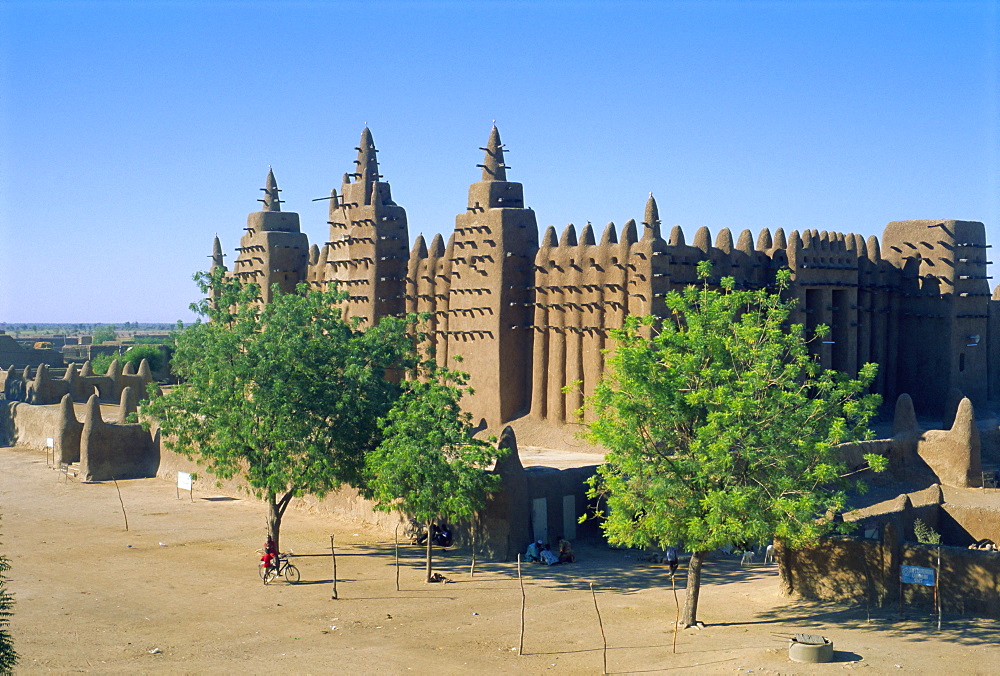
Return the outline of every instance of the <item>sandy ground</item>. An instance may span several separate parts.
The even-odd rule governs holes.
[[[177,673],[537,673],[548,671],[600,674],[603,661],[602,638],[589,585],[593,582],[607,640],[607,668],[610,673],[896,673],[997,673],[999,622],[947,616],[940,634],[927,616],[912,612],[901,622],[896,609],[877,609],[868,623],[864,608],[808,604],[780,598],[773,566],[742,568],[732,560],[707,563],[700,616],[708,626],[679,633],[676,655],[670,650],[674,604],[665,568],[640,562],[635,553],[580,543],[578,564],[550,567],[527,565],[523,568],[526,599],[524,655],[518,656],[521,596],[515,563],[480,563],[470,579],[468,550],[442,552],[437,568],[455,583],[427,585],[422,582],[421,549],[401,546],[400,591],[396,591],[392,541],[362,526],[293,510],[286,515],[281,548],[294,550],[303,582],[262,584],[255,571],[263,532],[263,507],[251,501],[203,495],[177,500],[174,485],[155,479],[118,482],[130,526],[127,532],[114,483],[78,484],[47,468],[43,454],[16,448],[0,448],[0,497],[2,548],[11,558],[10,586],[17,599],[12,631],[23,660],[18,672]],[[822,666],[790,663],[780,635],[797,631],[821,633],[835,641],[837,663]],[[339,600],[333,600],[329,534],[336,533]]]

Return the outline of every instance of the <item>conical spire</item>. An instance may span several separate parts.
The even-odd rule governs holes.
[[[485,151],[484,164],[476,166],[483,168],[482,177],[482,181],[506,181],[506,167],[503,154],[504,150],[497,127],[494,125],[491,130],[487,147],[480,149]]]
[[[411,252],[411,259],[428,258],[428,252],[425,240],[422,234],[417,236]]]
[[[570,223],[566,227],[560,237],[559,242],[559,246],[563,247],[568,246],[576,246],[578,242],[576,230],[574,224]]]
[[[652,193],[650,192],[646,203],[643,223],[646,227],[651,228],[659,224],[660,222],[657,205]]]
[[[550,225],[545,230],[541,239],[540,248],[550,248],[558,246],[558,241],[556,232],[554,227]]]
[[[768,228],[766,227],[760,231],[757,241],[756,247],[758,251],[767,252],[772,248],[773,242],[771,234]]]
[[[440,257],[444,255],[445,251],[445,247],[443,238],[439,232],[433,237],[428,253],[430,257]]]
[[[378,171],[377,153],[370,129],[366,126],[363,130],[358,148],[358,159],[354,162],[357,166],[355,177],[365,185],[365,204],[371,204],[372,195],[374,183],[378,181],[381,177]]]
[[[224,267],[224,258],[225,254],[223,253],[220,240],[217,233],[214,238],[211,259],[212,259],[212,263],[210,267],[210,271],[214,271],[217,268]]]
[[[613,222],[609,222],[605,228],[602,235],[601,242],[602,245],[607,244],[614,244],[618,242],[617,231]]]
[[[773,244],[775,248],[780,249],[785,249],[787,246],[787,241],[785,233],[783,229],[779,227],[774,234],[774,240]]]
[[[729,228],[723,228],[717,235],[715,243],[715,248],[719,249],[725,253],[728,254],[732,253],[733,247],[733,241],[731,232]]]
[[[280,205],[281,201],[279,195],[280,191],[277,185],[273,171],[270,167],[266,180],[265,187],[261,189],[264,193],[264,198],[260,200],[263,204],[263,211],[271,211],[276,212],[280,211]]]
[[[619,242],[623,244],[633,244],[638,242],[638,238],[636,224],[634,219],[629,219],[624,225],[620,237]]]
[[[736,249],[748,255],[754,253],[754,245],[752,233],[747,228],[741,231],[736,244]]]
[[[581,231],[578,243],[581,245],[587,245],[592,246],[596,244],[594,233],[591,223],[588,221]]]
[[[866,242],[868,257],[871,262],[878,262],[881,258],[880,246],[877,236],[871,235]]]
[[[709,229],[705,226],[700,226],[696,232],[693,242],[693,246],[700,249],[705,253],[709,253],[711,246],[711,237]]]

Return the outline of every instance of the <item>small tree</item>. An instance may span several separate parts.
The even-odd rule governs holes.
[[[122,354],[98,355],[91,360],[91,368],[95,374],[106,374],[113,360],[118,360],[122,368],[127,363],[132,363],[137,368],[143,359],[146,359],[152,372],[160,371],[164,365],[164,349],[158,345],[150,344],[139,344],[131,347]]]
[[[117,340],[117,335],[115,325],[105,326],[95,329],[92,335],[92,340],[94,344],[100,344],[104,342]]]
[[[467,374],[428,366],[429,371],[423,379],[406,381],[404,393],[380,425],[384,437],[377,449],[368,456],[369,496],[375,500],[377,510],[388,512],[398,509],[411,515],[426,528],[426,582],[432,582],[433,531],[436,520],[471,519],[484,505],[488,494],[499,487],[500,477],[487,471],[503,453],[486,441],[475,439],[470,414],[460,408],[460,399],[466,391]]]
[[[629,317],[624,328],[612,333],[618,344],[608,360],[608,372],[590,401],[597,415],[589,434],[610,451],[591,484],[590,496],[606,498],[607,510],[602,526],[610,542],[635,547],[682,545],[692,552],[682,625],[696,624],[701,566],[708,551],[731,544],[745,546],[779,537],[793,547],[814,543],[819,536],[837,527],[830,516],[843,510],[846,498],[841,481],[846,472],[833,445],[863,438],[880,398],[863,394],[876,373],[875,364],[865,364],[857,379],[824,369],[809,353],[802,325],[786,325],[793,303],[765,290],[734,290],[733,279],[723,279],[721,290],[693,286],[667,295],[668,319]],[[791,274],[786,270],[778,273],[778,291],[787,288]],[[884,468],[884,457],[865,456],[874,469]],[[706,280],[712,268],[706,263],[699,265],[699,275]]]
[[[178,335],[172,366],[181,383],[160,397],[154,397],[143,412],[160,422],[167,446],[201,462],[218,478],[242,480],[249,492],[267,502],[267,532],[277,545],[282,517],[292,498],[307,493],[320,496],[344,483],[359,487],[363,479],[364,454],[379,442],[377,421],[389,411],[400,390],[387,376],[387,370],[406,364],[413,346],[403,319],[387,318],[363,332],[344,318],[339,306],[346,294],[299,287],[297,293],[275,293],[271,303],[260,305],[258,286],[225,280],[220,271],[213,276],[201,272],[195,277],[208,297],[191,308],[212,321],[192,325]]]
[[[923,520],[918,518],[914,522],[913,526],[915,535],[919,542],[924,544],[941,545],[941,535],[924,522]]]
[[[13,646],[13,642],[10,633],[10,622],[13,615],[14,598],[6,586],[7,582],[6,575],[10,568],[10,563],[6,556],[0,555],[0,674],[8,674],[12,673],[19,660],[19,656]]]

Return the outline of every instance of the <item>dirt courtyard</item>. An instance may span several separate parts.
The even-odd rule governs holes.
[[[130,526],[127,532],[114,483],[79,484],[46,467],[44,454],[19,448],[0,448],[0,549],[11,558],[10,587],[17,598],[11,632],[23,660],[17,672],[176,673],[539,673],[547,670],[596,675],[602,672],[602,638],[589,585],[593,582],[607,640],[608,673],[829,673],[859,670],[865,673],[996,673],[1000,650],[996,642],[999,622],[947,616],[940,634],[931,619],[913,610],[900,622],[897,609],[876,609],[868,624],[864,608],[800,603],[779,597],[774,566],[740,568],[738,560],[707,563],[699,616],[708,626],[679,633],[676,654],[670,652],[674,603],[666,568],[639,562],[635,553],[580,543],[578,564],[549,567],[528,564],[523,568],[526,599],[524,656],[518,656],[521,597],[515,563],[480,563],[470,579],[468,549],[440,552],[436,568],[455,583],[424,585],[420,548],[402,544],[401,591],[396,592],[392,539],[363,526],[290,509],[282,528],[282,550],[293,549],[303,582],[262,584],[255,571],[263,538],[264,508],[255,502],[210,495],[176,498],[174,485],[155,478],[118,482]],[[835,642],[836,664],[804,665],[789,662],[782,635],[799,631],[825,634]],[[339,600],[332,600],[331,533],[336,535]]]

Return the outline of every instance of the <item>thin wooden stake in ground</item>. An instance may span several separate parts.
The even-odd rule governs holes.
[[[334,534],[330,534],[333,575],[333,589],[332,600],[338,600],[337,581],[337,562],[334,544]]]
[[[592,594],[601,632],[603,645],[603,669],[602,674],[607,674],[607,643],[602,620],[593,584],[591,581],[589,584]]]
[[[395,549],[395,577],[396,591],[400,591],[399,582],[399,558],[398,535],[399,523],[397,523],[394,533]]]
[[[941,632],[941,608],[944,604],[944,600],[941,596],[941,545],[938,545],[938,565],[934,575],[934,605],[937,606],[938,616],[938,631]]]
[[[677,594],[675,579],[675,575],[671,574],[672,589],[675,602],[675,620],[673,636],[673,641],[672,652],[676,654],[676,645],[679,620],[679,604]]]
[[[122,508],[126,532],[128,532],[129,528],[127,520],[127,516],[123,500],[120,491],[120,489],[115,478],[112,475],[112,479],[116,488],[121,506]]]
[[[474,573],[476,561],[475,536],[475,530],[474,527],[471,531],[471,556],[470,577],[474,577]]]
[[[518,652],[519,656],[523,655],[523,643],[525,624],[525,604],[526,602],[522,575],[521,574],[521,556],[519,552],[517,559],[517,563],[518,577],[520,586],[521,594],[520,630],[520,634]]]

